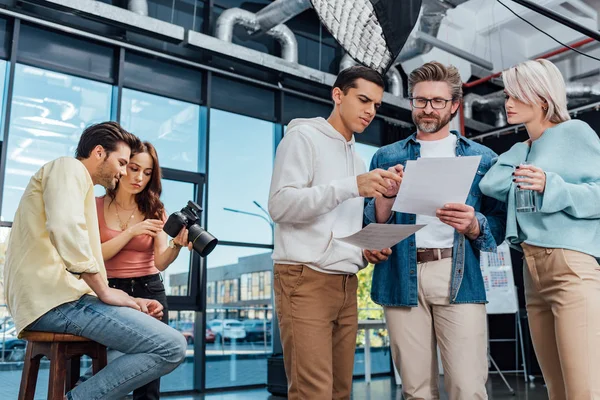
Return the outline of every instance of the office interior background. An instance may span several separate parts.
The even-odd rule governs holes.
[[[169,323],[185,335],[189,343],[186,361],[162,381],[163,393],[201,392],[266,386],[269,357],[274,353],[272,274],[273,225],[266,211],[275,151],[291,118],[328,116],[331,110],[330,87],[341,67],[351,62],[311,8],[301,10],[276,34],[249,35],[250,18],[272,2],[268,0],[98,0],[0,0],[0,155],[0,274],[14,213],[28,180],[43,164],[59,156],[73,155],[80,134],[87,125],[107,120],[118,120],[127,130],[156,145],[163,169],[163,200],[169,213],[180,209],[193,199],[203,206],[203,224],[221,243],[204,261],[197,254],[184,252],[163,274],[170,304]],[[600,131],[600,63],[564,49],[546,33],[589,54],[600,57],[598,42],[510,1],[503,2],[537,29],[520,19],[495,0],[423,0],[423,12],[429,20],[420,19],[406,47],[387,76],[384,103],[373,123],[363,134],[357,135],[357,149],[367,165],[378,148],[409,136],[414,130],[407,98],[406,74],[426,61],[435,60],[458,67],[465,83],[465,99],[460,115],[453,122],[453,128],[500,153],[528,137],[523,127],[507,126],[503,107],[502,82],[495,73],[524,60],[545,56],[557,64],[567,81],[571,114]],[[522,309],[523,343],[501,340],[514,336],[517,320],[514,315],[489,315],[492,354],[503,371],[526,369],[522,374],[540,377],[528,336],[525,314]],[[17,399],[25,343],[14,336],[14,327],[5,305],[0,305],[0,399]],[[366,366],[374,376],[393,377],[387,333],[384,328],[358,332],[354,374],[363,380]],[[600,0],[538,0],[541,5],[596,31],[600,20]],[[383,319],[382,309],[369,300],[370,269],[361,272],[359,319]],[[512,265],[520,308],[524,309],[520,256],[513,254]],[[365,356],[365,335],[369,335],[369,361]],[[38,394],[44,399],[43,381],[40,377]],[[436,40],[418,39],[418,31]]]

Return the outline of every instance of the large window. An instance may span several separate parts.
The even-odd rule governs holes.
[[[121,111],[121,122],[125,128],[137,135],[143,140],[148,140],[156,147],[162,167],[196,172],[204,170],[204,162],[199,155],[200,123],[200,105],[193,104],[128,89],[123,89],[123,95]]]
[[[1,217],[2,221],[12,221],[20,199],[32,175],[44,164],[60,156],[73,156],[81,133],[90,124],[110,120],[111,98],[112,89],[111,85],[19,64],[16,67],[10,122],[5,176]]]
[[[173,295],[186,296],[189,292],[189,288],[188,281],[178,281],[170,279],[176,276],[185,276],[189,273],[191,254],[186,248],[182,248],[179,255],[175,261],[162,273],[166,290],[168,295]],[[161,198],[169,215],[174,212],[178,211],[186,205],[188,201],[195,199],[195,189],[192,183],[174,181],[162,179],[163,191]]]
[[[272,264],[271,250],[267,249],[220,245],[207,257],[207,302],[206,319],[208,328],[206,350],[206,388],[214,388],[247,385],[264,384],[267,380],[267,357],[272,351],[272,339],[271,334],[273,313],[270,293]],[[259,291],[262,284],[263,291],[269,290],[269,296],[257,294],[256,299],[250,299],[244,293],[248,293],[248,285],[254,288],[254,281],[250,282],[249,276],[257,277],[256,286]]]
[[[210,123],[208,225],[210,232],[222,241],[267,244],[272,244],[272,230],[266,210],[274,157],[274,123],[212,109]]]

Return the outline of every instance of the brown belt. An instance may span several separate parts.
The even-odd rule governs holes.
[[[444,249],[417,249],[417,262],[419,263],[430,262],[452,257],[452,248],[446,248]]]

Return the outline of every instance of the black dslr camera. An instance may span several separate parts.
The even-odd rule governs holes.
[[[201,227],[200,222],[200,215],[203,210],[199,205],[192,201],[188,201],[188,205],[180,210],[182,211],[172,213],[162,229],[171,237],[176,237],[184,226],[188,229],[188,240],[193,243],[194,250],[204,257],[211,253],[218,243],[217,239]]]

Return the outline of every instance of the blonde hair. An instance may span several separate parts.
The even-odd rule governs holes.
[[[462,81],[458,69],[451,65],[447,66],[435,61],[433,62],[429,62],[414,70],[410,74],[408,78],[408,89],[410,96],[412,96],[414,88],[419,82],[445,82],[449,85],[452,98],[454,102],[461,100],[463,96],[462,85]]]
[[[543,59],[526,61],[508,69],[502,73],[502,77],[506,91],[508,95],[525,104],[542,106],[545,115],[544,119],[557,124],[571,119],[568,112],[567,105],[566,87],[563,76],[557,67],[550,61]]]

